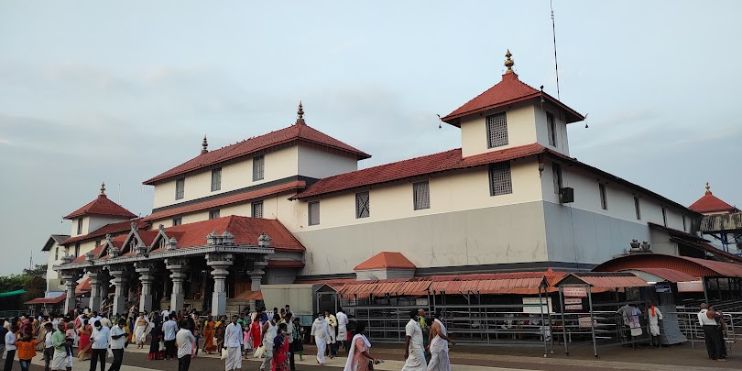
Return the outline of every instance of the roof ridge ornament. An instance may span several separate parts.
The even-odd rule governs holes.
[[[297,113],[297,117],[296,124],[299,125],[304,125],[305,123],[303,116],[304,116],[304,113],[302,101],[300,100],[298,107]]]
[[[512,54],[508,48],[506,51],[504,65],[507,69],[506,73],[513,73],[513,71],[512,67],[514,66],[514,62],[511,57],[512,57]]]
[[[705,194],[712,194],[710,185],[708,181],[707,180],[705,187]]]
[[[101,183],[100,194],[101,196],[105,196],[106,195],[105,191],[106,191],[105,183],[103,182]]]
[[[209,153],[208,152],[208,143],[206,134],[205,133],[202,142],[202,147],[201,154]]]

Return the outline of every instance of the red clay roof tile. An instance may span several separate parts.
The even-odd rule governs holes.
[[[128,219],[137,217],[136,215],[114,202],[107,198],[106,194],[100,194],[97,198],[64,217],[66,219],[72,219],[77,217],[91,215],[114,216],[120,216]]]
[[[690,209],[699,213],[709,213],[730,212],[734,212],[738,209],[715,196],[714,196],[710,189],[707,189],[704,195],[688,207]]]
[[[100,239],[108,234],[115,236],[121,234],[127,234],[131,228],[130,226],[131,222],[136,222],[139,229],[145,229],[150,227],[150,223],[140,218],[136,219],[113,223],[108,224],[101,227],[96,230],[85,235],[82,235],[69,238],[62,242],[61,245],[68,245],[77,242],[82,242],[96,239]]]
[[[353,270],[383,269],[414,269],[417,267],[402,254],[398,252],[380,252],[356,266]]]
[[[243,157],[281,145],[300,142],[350,154],[360,160],[371,157],[370,155],[323,133],[305,124],[297,122],[297,123],[285,128],[245,140],[240,142],[198,155],[190,160],[154,177],[143,182],[143,184],[152,185],[158,182],[176,177],[180,175],[238,158]]]

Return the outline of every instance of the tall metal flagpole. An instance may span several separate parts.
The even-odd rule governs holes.
[[[555,28],[555,19],[553,7],[553,0],[550,0],[550,6],[552,25],[553,44],[555,65],[556,78],[557,96],[560,101],[560,95],[559,76],[558,72],[557,51],[556,43]]]

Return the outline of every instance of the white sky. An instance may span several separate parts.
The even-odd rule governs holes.
[[[556,95],[548,0],[534,1],[314,1],[256,2],[126,1],[115,5],[93,1],[50,2],[30,1],[0,1],[0,171],[0,230],[3,240],[0,274],[19,272],[33,254],[35,262],[45,262],[40,249],[50,233],[69,233],[69,224],[60,218],[95,197],[101,181],[108,183],[109,196],[137,214],[151,211],[152,191],[140,182],[196,155],[204,132],[214,148],[289,125],[294,121],[297,102],[302,99],[309,125],[374,155],[362,167],[459,147],[458,129],[446,125],[440,130],[435,114],[444,115],[500,80],[504,50],[511,48],[521,80]],[[737,111],[742,61],[742,2],[734,1],[555,1],[562,101],[588,116],[589,130],[576,123],[569,128],[572,155],[687,205],[702,195],[704,182],[711,181],[713,192],[730,203],[742,203],[739,187],[741,176],[736,163],[742,153],[742,121]]]

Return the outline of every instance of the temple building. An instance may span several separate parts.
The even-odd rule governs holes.
[[[261,285],[312,282],[336,279],[375,280],[536,270],[586,271],[627,251],[633,243],[642,243],[660,254],[679,255],[691,248],[675,235],[691,236],[697,232],[703,211],[694,210],[643,187],[571,157],[567,126],[585,120],[583,115],[552,96],[521,81],[513,69],[514,63],[508,52],[502,80],[441,119],[461,131],[460,148],[358,170],[359,162],[372,156],[308,125],[300,103],[295,122],[287,127],[210,151],[206,137],[194,157],[143,182],[155,189],[151,214],[140,218],[108,199],[103,188],[96,199],[65,217],[72,222],[70,236],[49,246],[61,252],[50,255],[50,264],[59,276],[49,274],[50,286],[64,288],[65,309],[83,305],[121,313],[136,304],[142,311],[165,307],[175,310],[187,307],[222,314],[238,306],[254,306],[261,298]],[[79,285],[89,286],[84,303],[79,300]]]

